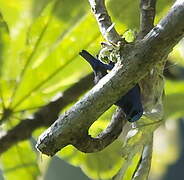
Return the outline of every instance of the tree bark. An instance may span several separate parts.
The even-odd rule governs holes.
[[[91,124],[101,115],[114,103],[148,73],[170,53],[174,47],[184,35],[184,1],[177,1],[166,16],[143,38],[145,39],[130,44],[126,44],[120,47],[121,61],[118,62],[111,72],[101,79],[97,85],[92,89],[79,101],[69,110],[65,114],[61,115],[57,121],[39,137],[36,147],[43,153],[51,156],[53,155],[62,148],[69,144],[75,145],[82,138],[84,138]],[[86,149],[85,144],[81,144],[80,150]]]

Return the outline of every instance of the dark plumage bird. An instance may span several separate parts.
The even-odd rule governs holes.
[[[114,63],[113,65],[107,64],[102,63],[101,61],[94,57],[86,51],[84,50],[82,50],[79,54],[90,64],[93,69],[95,77],[94,81],[95,83],[96,84],[97,84],[99,80],[107,74],[107,70],[112,70],[113,66],[114,68]]]
[[[137,84],[131,89],[114,104],[120,107],[121,107],[126,115],[127,120],[130,122],[134,122],[140,119],[143,113],[143,109],[141,101],[140,90],[140,88],[138,84]],[[95,80],[95,84],[99,82],[98,81],[108,73],[107,71],[112,69],[114,67],[114,63],[112,62],[108,63],[110,64],[105,64],[98,59],[92,56],[91,54],[84,50],[82,50],[79,54],[90,64],[93,69],[95,77],[94,82]]]

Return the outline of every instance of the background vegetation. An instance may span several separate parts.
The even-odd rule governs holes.
[[[83,77],[91,72],[90,66],[77,54],[83,49],[87,49],[93,54],[97,54],[102,40],[101,35],[98,29],[95,19],[90,11],[88,1],[84,0],[7,0],[0,0],[0,94],[0,111],[1,115],[0,126],[0,138],[24,119],[30,117],[40,108],[52,101],[56,96],[60,96],[66,90],[72,86]],[[35,142],[38,136],[44,129],[43,127],[34,131],[31,138],[15,145],[5,152],[0,157],[0,179],[13,180],[22,178],[27,180],[38,179],[54,180],[57,179],[74,179],[87,180],[88,176],[93,179],[108,179],[116,174],[124,160],[119,157],[121,153],[121,142],[117,141],[99,153],[87,154],[81,153],[70,145],[60,152],[52,159],[40,155],[34,148]],[[184,76],[184,72],[181,67],[184,66],[184,41],[181,41],[175,48],[169,57],[171,64],[167,68],[171,74],[175,75],[174,81],[171,77],[166,80],[165,91],[166,96],[165,109],[165,124],[157,130],[155,134],[153,160],[150,180],[168,179],[173,175],[167,176],[179,164],[177,171],[182,165],[179,160],[183,158],[181,151],[184,145],[180,142],[179,138],[182,134],[184,122],[181,118],[184,117],[184,83],[182,79]],[[129,29],[135,30],[139,30],[139,2],[129,0],[125,1],[119,0],[114,1],[109,0],[107,4],[112,18],[115,23],[118,30],[122,35]],[[109,111],[104,114],[98,121],[94,123],[90,130],[91,135],[95,135],[106,127],[114,108],[113,106]],[[156,23],[165,15],[171,5],[172,0],[165,1],[159,0],[157,4],[157,10]],[[125,179],[130,179],[128,178],[135,168],[133,163],[127,172]],[[72,105],[72,104],[62,109],[61,113]],[[79,168],[72,167],[80,167],[87,176],[82,173]],[[64,160],[74,166],[70,166],[62,160]],[[175,166],[167,166],[175,162]]]

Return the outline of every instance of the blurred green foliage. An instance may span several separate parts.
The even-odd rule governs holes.
[[[36,161],[36,154],[34,153],[32,148],[30,148],[30,144],[28,140],[27,142],[20,143],[19,145],[16,145],[3,154],[1,161],[3,168],[3,173],[5,177],[5,179],[12,179],[17,180],[21,178],[28,180],[36,179],[36,178],[39,174],[39,170],[38,165]]]
[[[0,112],[2,116],[4,111],[7,107],[13,111],[8,120],[1,128],[0,136],[4,130],[10,129],[18,123],[25,117],[30,116],[35,110],[49,102],[54,95],[67,89],[78,80],[90,72],[91,70],[87,63],[78,56],[78,52],[83,49],[87,49],[94,54],[98,53],[102,39],[95,20],[90,11],[89,4],[84,0],[25,0],[0,0],[1,7],[0,8]],[[58,153],[58,156],[74,166],[79,166],[90,178],[97,179],[109,179],[117,173],[123,163],[125,163],[125,159],[121,158],[121,152],[122,142],[118,140],[101,152],[90,154],[85,154],[78,151],[73,146],[68,146]],[[46,172],[50,160],[43,160],[47,165],[39,162],[37,153],[33,150],[32,145],[29,141],[24,141],[16,145],[3,154],[0,160],[0,165],[3,175],[6,180],[14,180],[22,178],[27,180],[36,179]],[[108,7],[112,18],[120,34],[132,31],[128,29],[139,29],[139,9],[138,1],[108,0]],[[170,81],[166,81],[166,108],[165,119],[177,118],[184,116],[183,102],[184,96],[184,82]],[[100,132],[106,127],[115,107],[113,107],[96,122],[92,126],[89,131],[93,137]],[[182,52],[184,46],[181,42],[175,48],[170,56],[173,62],[176,62],[182,65],[184,64],[184,56]],[[167,1],[159,0],[157,6],[157,12],[156,23],[164,16],[171,4],[172,0]],[[132,164],[127,171],[124,179],[128,180],[136,166],[140,155],[136,155]],[[126,36],[132,41],[133,35],[131,33]],[[38,132],[34,132],[34,138],[38,138]],[[154,159],[154,165],[160,166]],[[45,167],[45,171],[41,170]]]

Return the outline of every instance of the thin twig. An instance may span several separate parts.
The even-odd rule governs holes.
[[[131,164],[135,155],[141,151],[142,151],[142,147],[140,144],[139,146],[135,146],[131,151],[126,154],[125,162],[124,162],[122,166],[118,172],[112,179],[113,180],[121,180],[123,179],[125,174],[127,170]],[[124,158],[123,156],[122,158]]]
[[[138,39],[140,39],[144,38],[144,37],[154,26],[154,21],[156,9],[156,0],[141,0],[140,3],[140,31],[138,35]]]
[[[141,158],[137,168],[133,176],[132,180],[147,180],[148,178],[149,173],[151,166],[152,153],[153,143],[153,134],[150,135],[150,139],[148,143],[144,146]]]
[[[113,23],[112,22],[105,5],[105,0],[89,0],[89,2],[91,6],[91,8],[95,16],[99,26],[101,32],[104,38],[111,43],[116,44],[117,44],[118,40],[119,42],[121,38],[120,36],[117,32],[115,28]]]

